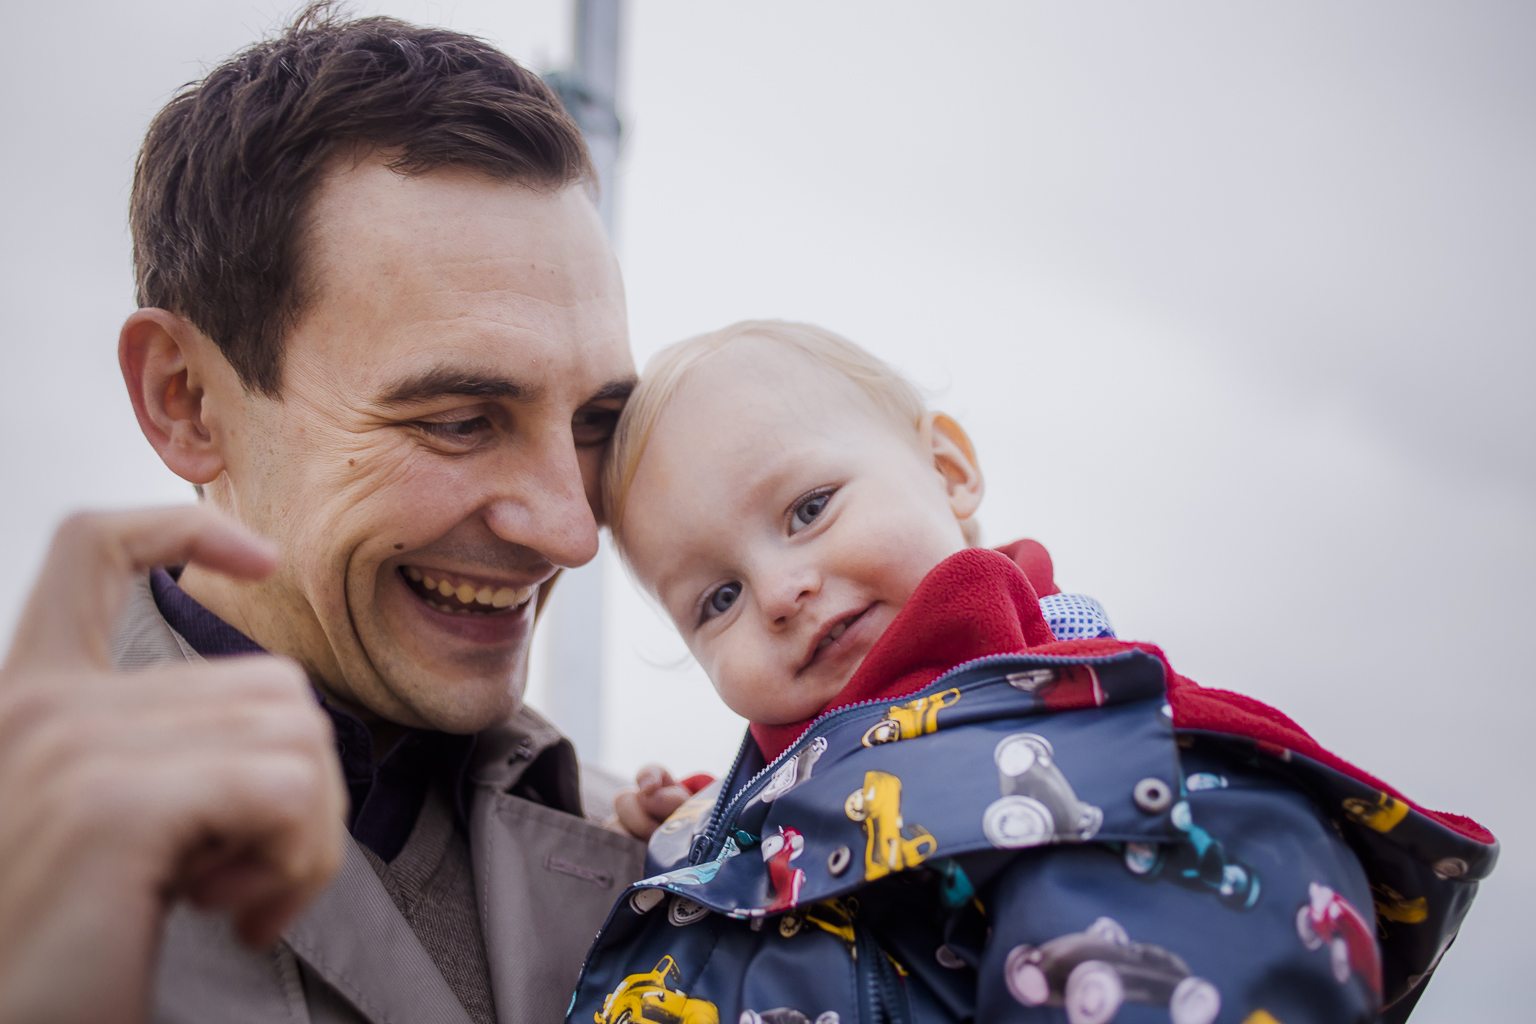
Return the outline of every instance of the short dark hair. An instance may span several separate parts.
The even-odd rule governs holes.
[[[364,146],[389,152],[391,169],[411,175],[446,166],[466,166],[503,180],[553,189],[594,177],[581,132],[540,78],[479,38],[382,17],[345,19],[330,2],[308,5],[278,37],[249,46],[179,92],[153,119],[137,160],[130,209],[138,303],[181,314],[216,343],[246,388],[274,397],[280,395],[283,341],[313,293],[301,267],[304,212],[330,158],[350,147]]]

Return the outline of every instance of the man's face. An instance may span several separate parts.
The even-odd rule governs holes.
[[[919,445],[917,433],[891,421],[851,381],[781,346],[745,338],[695,366],[653,426],[625,502],[622,527],[623,549],[639,580],[656,595],[728,707],[755,723],[786,724],[810,718],[838,694],[930,569],[966,545],[942,472]]]
[[[280,400],[248,397],[239,429],[228,429],[223,501],[282,546],[285,564],[258,601],[247,602],[247,626],[266,647],[297,657],[333,696],[360,710],[405,725],[468,733],[507,718],[520,700],[537,589],[559,568],[584,564],[597,552],[597,528],[591,509],[601,452],[633,380],[620,276],[596,212],[580,187],[541,192],[453,168],[404,177],[371,160],[342,162],[317,192],[304,242],[314,297],[286,339]]]

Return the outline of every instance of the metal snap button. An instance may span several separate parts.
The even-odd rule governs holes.
[[[839,845],[828,856],[827,864],[829,872],[834,876],[839,876],[845,872],[850,865],[852,857],[850,848],[845,845]]]
[[[946,944],[942,944],[935,950],[935,959],[939,965],[947,969],[956,970],[964,967],[966,963]]]
[[[797,914],[787,914],[780,919],[779,928],[780,935],[786,939],[794,937],[800,930],[802,925],[802,920]]]
[[[1457,878],[1467,873],[1468,867],[1466,861],[1455,857],[1447,857],[1436,862],[1433,866],[1434,873],[1441,879],[1448,879]]]
[[[708,916],[710,909],[685,897],[674,895],[668,907],[668,919],[671,924],[678,927],[685,927],[697,922]]]
[[[1160,813],[1166,810],[1172,802],[1172,790],[1163,780],[1153,777],[1148,777],[1137,783],[1133,791],[1133,798],[1138,808],[1147,813]]]
[[[630,896],[629,903],[636,913],[643,915],[648,913],[658,905],[666,895],[664,890],[651,888],[637,891]]]

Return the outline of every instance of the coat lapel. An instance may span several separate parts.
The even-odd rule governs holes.
[[[428,954],[389,897],[358,845],[349,838],[342,867],[333,883],[283,937],[292,950],[374,1024],[471,1024],[470,1019]]]
[[[494,1000],[499,1021],[521,1024],[560,1024],[568,1008],[586,951],[614,901],[641,872],[645,846],[636,840],[604,829],[582,818],[576,783],[578,770],[571,746],[547,723],[526,709],[504,727],[480,733],[470,825],[471,855]],[[553,807],[509,793],[529,765],[546,757],[555,758],[563,807]]]

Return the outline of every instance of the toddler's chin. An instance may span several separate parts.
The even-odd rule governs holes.
[[[760,699],[733,701],[725,688],[716,685],[716,691],[731,710],[751,722],[765,726],[783,726],[799,724],[814,718],[835,702],[856,670],[856,666],[841,678],[815,681],[814,687],[804,680],[772,686],[780,699],[763,701],[760,696],[770,688],[770,684],[759,679],[754,686],[745,686],[737,693],[747,693]],[[780,686],[793,689],[791,693],[783,693]]]
[[[807,721],[816,717],[836,702],[854,673],[850,672],[846,677],[830,682],[819,688],[816,698],[797,705],[785,714],[782,721],[774,724],[788,725]]]

